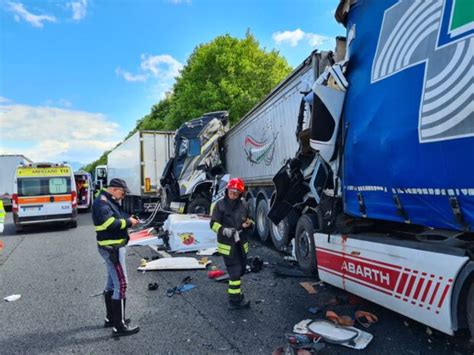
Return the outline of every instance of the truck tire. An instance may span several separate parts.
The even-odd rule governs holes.
[[[187,213],[192,214],[192,213],[199,214],[209,214],[210,208],[210,204],[211,204],[209,200],[203,197],[197,197],[189,203],[187,209]]]
[[[316,215],[310,214],[305,214],[300,217],[296,226],[295,239],[296,256],[300,268],[309,273],[315,273],[317,269],[316,250],[315,251],[314,233],[318,226],[318,220]]]
[[[273,222],[269,221],[270,225],[270,234],[273,244],[275,248],[280,251],[284,251],[287,246],[294,235],[295,231],[295,227],[298,220],[298,214],[292,210],[277,226]]]
[[[470,284],[467,299],[467,321],[471,336],[471,339],[474,339],[474,281],[471,281],[471,286]]]
[[[267,215],[269,211],[268,203],[266,199],[262,199],[257,203],[256,216],[256,227],[258,235],[261,241],[267,241],[269,236],[270,224]]]

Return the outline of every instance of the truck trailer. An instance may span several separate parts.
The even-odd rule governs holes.
[[[166,163],[173,155],[173,144],[174,132],[168,131],[138,131],[131,136],[111,151],[107,157],[107,179],[108,183],[114,178],[119,178],[125,180],[130,191],[126,196],[123,202],[124,210],[130,213],[137,213],[141,211],[149,211],[153,209],[160,198],[161,191],[160,178]]]
[[[15,174],[16,168],[18,165],[22,165],[32,164],[33,162],[29,159],[22,155],[0,155],[0,199],[2,200],[5,207],[12,207],[12,198],[14,186],[13,182]]]
[[[307,98],[311,103],[310,125],[305,139],[301,139],[297,154],[284,165],[273,179],[277,191],[268,216],[275,224],[291,213],[299,215],[295,233],[296,256],[301,267],[317,273],[321,280],[363,297],[452,336],[456,330],[468,327],[474,335],[474,119],[473,97],[474,9],[467,3],[448,0],[428,2],[406,1],[361,1],[341,0],[335,18],[347,28],[345,59],[327,69],[313,84]]]

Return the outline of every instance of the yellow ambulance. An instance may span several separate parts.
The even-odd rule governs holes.
[[[67,224],[73,228],[77,227],[77,197],[76,186],[74,178],[73,169],[68,164],[38,163],[17,166],[15,174],[12,201],[12,209],[15,226],[17,231],[21,231],[24,226],[33,224],[58,222]]]

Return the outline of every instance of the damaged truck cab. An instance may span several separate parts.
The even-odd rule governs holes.
[[[224,173],[223,146],[220,141],[229,128],[229,119],[227,110],[203,114],[203,116],[184,123],[176,132],[174,144],[174,157],[168,160],[161,179],[162,193],[162,208],[182,213],[194,213],[209,214],[211,199],[211,190],[216,176]]]
[[[317,273],[321,280],[365,298],[448,334],[468,326],[474,335],[474,191],[474,123],[472,70],[474,45],[474,10],[468,4],[449,0],[433,2],[397,1],[364,1],[342,0],[335,16],[347,29],[346,50],[342,59],[327,69],[313,84],[307,98],[311,103],[310,128],[299,132],[299,149],[295,157],[287,162],[274,177],[276,193],[268,216],[276,225],[291,212],[299,215],[295,233],[296,256],[301,267]]]

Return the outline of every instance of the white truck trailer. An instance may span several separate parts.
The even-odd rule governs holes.
[[[287,160],[293,158],[299,147],[295,133],[299,122],[303,126],[308,126],[308,103],[303,100],[305,93],[309,92],[311,85],[325,67],[333,61],[332,53],[314,51],[286,78],[264,99],[240,120],[225,136],[226,170],[232,177],[239,177],[243,179],[247,188],[246,198],[255,221],[255,235],[264,241],[271,237],[274,246],[281,251],[287,245],[298,216],[288,215],[277,225],[273,224],[267,217],[271,200],[274,193],[273,177]]]
[[[26,165],[34,163],[29,159],[22,155],[0,155],[0,198],[3,202],[5,207],[10,207],[12,204],[13,184],[15,173],[16,167],[19,165]]]
[[[120,178],[126,181],[131,192],[127,195],[123,203],[125,211],[132,213],[152,209],[154,205],[159,199],[161,191],[160,178],[167,161],[173,156],[173,146],[174,132],[168,131],[138,131],[119,145],[108,154],[107,163],[107,179],[109,183],[114,178]]]

